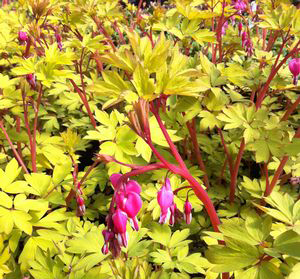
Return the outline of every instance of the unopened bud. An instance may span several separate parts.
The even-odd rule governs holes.
[[[22,31],[19,31],[18,36],[19,41],[21,42],[25,42],[28,38],[27,33]]]
[[[128,112],[128,116],[130,123],[129,125],[131,129],[132,129],[140,136],[145,140],[149,140],[150,138],[149,116],[149,103],[145,100],[141,98],[138,101],[133,104],[133,111]]]

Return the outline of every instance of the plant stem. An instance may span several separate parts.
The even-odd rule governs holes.
[[[16,132],[19,133],[20,133],[21,128],[20,123],[20,117],[18,116],[16,116]],[[22,159],[22,155],[21,142],[18,141],[17,144],[17,149],[20,156]]]
[[[178,174],[188,181],[190,184],[196,195],[203,203],[210,218],[213,227],[216,232],[219,232],[218,226],[220,222],[213,204],[211,200],[206,192],[201,186],[195,178],[186,170],[179,169],[179,173],[178,171],[174,172],[173,169],[170,169],[169,166],[164,164],[158,163],[159,164],[154,164],[143,167],[145,168],[134,170],[132,171],[127,173],[122,176],[125,182],[129,177],[134,176],[150,171],[156,170],[161,168],[165,168],[170,170],[171,171],[176,174]],[[177,166],[175,166],[169,163],[171,165],[175,167]]]
[[[266,182],[266,186],[265,195],[270,192],[270,184],[268,172],[268,164],[266,163],[264,163],[264,171]]]
[[[281,160],[279,165],[277,169],[274,174],[273,178],[270,184],[270,186],[267,192],[267,188],[264,196],[266,197],[270,195],[274,188],[277,183],[278,179],[279,179],[281,174],[283,170],[285,165],[287,162],[289,158],[289,156],[285,155]],[[297,131],[294,136],[294,138],[300,138],[300,126],[297,130]]]
[[[156,119],[163,134],[170,148],[172,153],[177,161],[181,167],[181,168],[186,169],[186,166],[177,149],[175,145],[169,135],[162,121],[158,112],[158,110],[152,110],[152,112],[156,118]]]
[[[137,11],[136,15],[137,21],[139,24],[139,20],[140,12],[143,0],[139,0],[138,7],[137,6]]]
[[[152,142],[150,141],[147,142],[147,143],[156,157],[170,170],[174,173],[178,174],[180,172],[180,168],[168,162],[157,150],[154,146]]]
[[[95,129],[97,125],[93,115],[90,108],[89,104],[86,97],[82,91],[75,83],[71,78],[70,81],[72,84],[74,88],[79,95],[86,109],[92,124]]]
[[[202,155],[201,154],[199,145],[197,140],[196,127],[196,123],[195,118],[193,118],[192,123],[188,122],[186,122],[187,127],[191,138],[194,150],[199,167],[204,173],[203,180],[204,184],[208,190],[210,187],[210,185],[208,177],[206,170],[206,168],[202,159]]]
[[[258,94],[258,96],[256,104],[256,109],[260,108],[261,105],[263,101],[265,95],[268,89],[271,82],[283,64],[292,56],[299,50],[298,47],[300,43],[300,39],[298,42],[291,52],[287,55],[285,57],[279,64],[277,67],[272,68],[271,72],[268,79]]]
[[[181,176],[189,182],[195,193],[198,198],[202,201],[205,208],[209,216],[211,222],[214,229],[214,231],[219,232],[218,226],[220,223],[220,221],[217,215],[217,213],[213,204],[210,198],[207,193],[193,176],[187,171],[182,171]]]
[[[2,121],[0,121],[0,127],[4,134],[4,135],[6,138],[13,152],[16,159],[20,165],[23,169],[26,174],[29,174],[29,172],[24,163],[22,159],[17,151],[13,145],[13,144],[4,126]]]
[[[232,203],[234,202],[235,194],[236,183],[237,181],[238,172],[242,157],[245,147],[245,141],[243,137],[242,139],[237,157],[235,161],[235,163],[232,175],[231,174],[230,191],[229,199],[230,203]]]
[[[220,222],[213,204],[207,193],[198,182],[190,173],[186,167],[176,148],[169,135],[166,129],[161,120],[157,110],[153,109],[152,112],[157,118],[160,127],[163,132],[166,139],[172,150],[173,154],[180,157],[180,161],[183,163],[180,168],[172,164],[165,159],[155,148],[151,140],[147,142],[153,152],[156,156],[165,166],[165,167],[175,174],[179,174],[182,177],[189,182],[195,193],[198,198],[202,201],[211,221],[213,227],[216,232],[219,232],[218,226]],[[135,171],[140,171],[139,169]]]
[[[22,93],[23,104],[24,116],[24,121],[28,136],[29,140],[30,150],[31,155],[32,171],[35,172],[36,172],[35,163],[34,157],[32,155],[33,149],[34,151],[34,146],[32,137],[29,123],[28,112],[28,105],[26,101],[26,97],[25,93]]]
[[[43,94],[42,85],[41,85],[39,89],[39,92],[36,106],[35,111],[34,125],[33,129],[32,144],[31,156],[32,158],[32,168],[33,172],[35,172],[37,171],[36,162],[36,137],[37,129],[38,117],[39,107],[41,102],[42,94]]]
[[[284,121],[288,120],[289,116],[291,115],[300,103],[300,96],[299,96],[296,101],[292,104],[293,105],[289,107],[282,118],[281,117],[281,121]]]
[[[98,165],[100,161],[99,160],[95,160],[94,162],[88,169],[85,173],[83,177],[81,179],[79,183],[79,186],[81,186],[87,177],[94,168]]]
[[[228,161],[229,165],[230,174],[234,173],[233,172],[233,162],[232,157],[229,152],[228,148],[225,142],[222,131],[219,127],[218,129],[219,135],[220,135],[222,144]]]
[[[174,193],[172,194],[176,195],[180,190],[186,189],[190,189],[193,187],[189,186],[183,186],[179,188],[178,188],[172,192]]]

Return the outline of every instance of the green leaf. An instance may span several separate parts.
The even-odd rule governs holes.
[[[21,270],[24,272],[28,270],[29,266],[29,262],[35,259],[36,253],[38,247],[45,251],[48,249],[53,249],[54,245],[52,241],[44,239],[45,238],[39,237],[30,237],[27,242],[26,242],[22,251],[19,257],[18,262],[21,266]]]
[[[168,251],[163,250],[159,249],[156,250],[159,252],[154,252],[150,253],[150,256],[153,257],[153,262],[158,264],[169,263],[167,262],[172,262],[172,259]],[[172,269],[174,268],[169,266],[168,269]],[[164,267],[166,267],[165,265]],[[174,264],[175,266],[175,263]]]
[[[237,278],[242,279],[259,279],[259,274],[258,276],[259,270],[258,272],[259,267],[258,266],[252,267],[238,274],[238,277],[236,273]]]
[[[201,116],[202,118],[202,120],[200,122],[200,129],[202,130],[213,129],[216,127],[221,127],[221,122],[215,117],[217,116],[208,111],[204,111],[204,110],[199,113],[200,118]]]
[[[7,208],[11,208],[12,206],[12,198],[4,192],[1,191],[0,194],[0,205],[5,207]]]
[[[259,270],[259,279],[270,279],[268,278],[277,279],[283,279],[284,277],[280,271],[280,269],[274,264],[270,262],[264,262],[260,265]]]
[[[252,149],[255,151],[255,157],[257,162],[266,162],[269,160],[270,154],[269,147],[266,141],[262,140],[257,140],[251,144]]]
[[[294,265],[291,272],[287,278],[288,279],[297,279],[299,278],[300,270],[300,263],[296,263],[298,264]]]
[[[31,235],[32,231],[32,225],[29,221],[32,217],[28,214],[25,212],[17,210],[13,210],[11,213],[11,216],[17,228],[21,229],[20,230],[25,232],[26,234]]]
[[[183,244],[186,245],[186,242],[182,242],[189,236],[190,232],[190,230],[189,229],[185,229],[181,231],[177,230],[173,233],[171,238],[168,244],[169,249],[170,248],[173,248],[179,246],[183,246]]]
[[[29,174],[25,174],[24,176],[29,185],[35,190],[35,194],[39,196],[44,196],[46,193],[49,186],[51,182],[51,177],[45,174],[41,173],[33,173]]]
[[[222,232],[224,236],[232,238],[237,240],[242,241],[251,245],[255,245],[258,244],[257,240],[256,240],[248,233],[246,227],[245,229],[245,224],[243,220],[235,218],[233,219],[228,220],[220,225],[219,226],[220,231]]]
[[[141,155],[144,160],[149,163],[151,159],[152,151],[148,144],[141,138],[139,137],[136,142],[135,149],[136,147],[136,149],[140,156]]]
[[[171,231],[168,225],[164,224],[165,225],[156,224],[158,223],[153,223],[153,225],[151,227],[151,231],[147,233],[155,242],[160,243],[165,246],[167,246],[170,240],[171,236]]]
[[[292,230],[288,230],[277,237],[274,242],[274,248],[278,250],[280,252],[287,255],[294,257],[300,257],[300,235],[296,233],[296,232]]]
[[[151,137],[153,142],[157,144],[165,147],[169,147],[169,146],[156,120],[154,116],[152,116],[149,121],[151,133]],[[174,130],[167,129],[167,130],[172,141],[175,142],[181,140],[182,138],[175,135],[176,131]]]
[[[53,173],[53,181],[54,185],[57,185],[62,182],[67,175],[70,174],[72,166],[72,163],[70,159],[68,158],[67,160],[57,163],[54,168]]]
[[[83,237],[78,237],[67,241],[67,247],[68,245],[67,251],[71,253],[79,254],[88,253],[99,253],[100,250],[101,252],[102,244],[100,240],[102,240],[103,239],[101,235],[101,230],[97,229],[97,230],[90,232],[86,233]]]
[[[132,83],[133,83],[139,96],[152,96],[155,90],[154,84],[154,80],[149,77],[149,75],[148,71],[143,68],[139,62],[133,74],[133,79]]]
[[[260,217],[257,213],[253,212],[251,214],[247,215],[246,219],[245,224],[246,229],[251,237],[252,237],[259,243],[263,242],[269,235],[271,230],[272,222],[272,217],[268,216],[264,218]]]
[[[18,246],[20,238],[22,234],[22,232],[21,231],[17,229],[13,229],[13,230],[10,235],[9,242],[9,246],[11,251],[14,252],[15,252],[15,251]]]
[[[229,272],[237,270],[244,268],[253,264],[258,260],[257,255],[249,254],[244,251],[240,251],[232,249],[228,247],[214,246],[214,245],[209,247],[209,249],[206,253],[206,257],[211,263],[216,265],[212,269],[213,272]]]
[[[287,155],[292,156],[297,156],[299,155],[300,145],[300,139],[298,138],[294,138],[291,143],[287,145],[284,149]]]
[[[7,235],[9,235],[11,232],[14,226],[14,224],[11,211],[3,208],[4,207],[0,207],[0,224],[1,224],[0,228],[0,232],[4,232]]]

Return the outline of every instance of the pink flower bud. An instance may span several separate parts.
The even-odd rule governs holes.
[[[19,31],[18,36],[19,41],[21,42],[25,42],[28,38],[27,33],[23,31]]]
[[[62,38],[60,34],[56,33],[55,32],[55,36],[58,47],[60,50],[61,52],[62,48]]]
[[[247,37],[247,32],[245,31],[243,32],[242,33],[242,47],[246,47],[245,46],[247,39],[248,35]]]
[[[121,244],[125,247],[127,247],[128,239],[128,237],[126,233],[127,215],[127,214],[118,208],[114,213],[112,216],[113,223],[114,225],[114,229],[117,234],[117,237],[120,243]]]
[[[186,224],[190,224],[191,223],[192,215],[191,210],[192,212],[192,206],[187,197],[185,204],[184,205],[184,219],[186,222]]]
[[[77,214],[78,216],[82,216],[84,215],[86,210],[83,198],[82,197],[78,195],[76,198],[77,208]]]
[[[34,74],[27,74],[26,77],[27,82],[29,83],[32,89],[35,89],[36,85],[36,82]]]
[[[238,26],[239,36],[241,36],[242,32],[243,26],[241,22],[239,22]]]
[[[298,77],[300,73],[300,58],[295,58],[291,60],[290,60],[289,64],[288,67],[289,65],[289,70],[290,70],[293,76],[293,84],[296,85],[297,85],[298,79]]]
[[[102,248],[102,253],[106,255],[108,252],[108,244],[114,237],[114,233],[110,231],[106,230],[103,230],[102,233],[104,240],[104,244]]]
[[[159,223],[166,223],[169,216],[171,215],[170,208],[172,205],[174,200],[174,196],[170,183],[170,181],[167,177],[164,185],[163,185],[161,189],[158,193],[157,198],[158,203],[161,209],[161,214],[160,218]]]
[[[116,233],[125,233],[126,231],[127,218],[127,214],[118,208],[114,213],[112,216],[112,218],[114,226]]]

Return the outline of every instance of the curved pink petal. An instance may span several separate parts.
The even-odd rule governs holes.
[[[173,192],[169,190],[168,191],[164,185],[159,192],[158,191],[157,200],[162,212],[166,212],[169,207],[173,204],[174,196]]]
[[[300,58],[295,58],[291,60],[290,60],[289,64],[289,68],[294,77],[299,75],[300,73]]]
[[[141,186],[137,182],[133,180],[129,180],[126,184],[126,190],[127,194],[129,192],[134,192],[138,194],[142,193],[141,192]]]
[[[138,213],[140,210],[142,206],[142,201],[140,197],[137,193],[133,192],[129,192],[131,193],[128,193],[124,208],[124,210],[130,218],[134,218]]]
[[[126,232],[127,216],[127,214],[118,208],[112,216],[112,219],[114,224],[114,228],[116,233],[120,233],[121,234]]]
[[[115,190],[117,187],[118,181],[119,179],[122,175],[123,174],[113,174],[110,176],[110,180]]]

